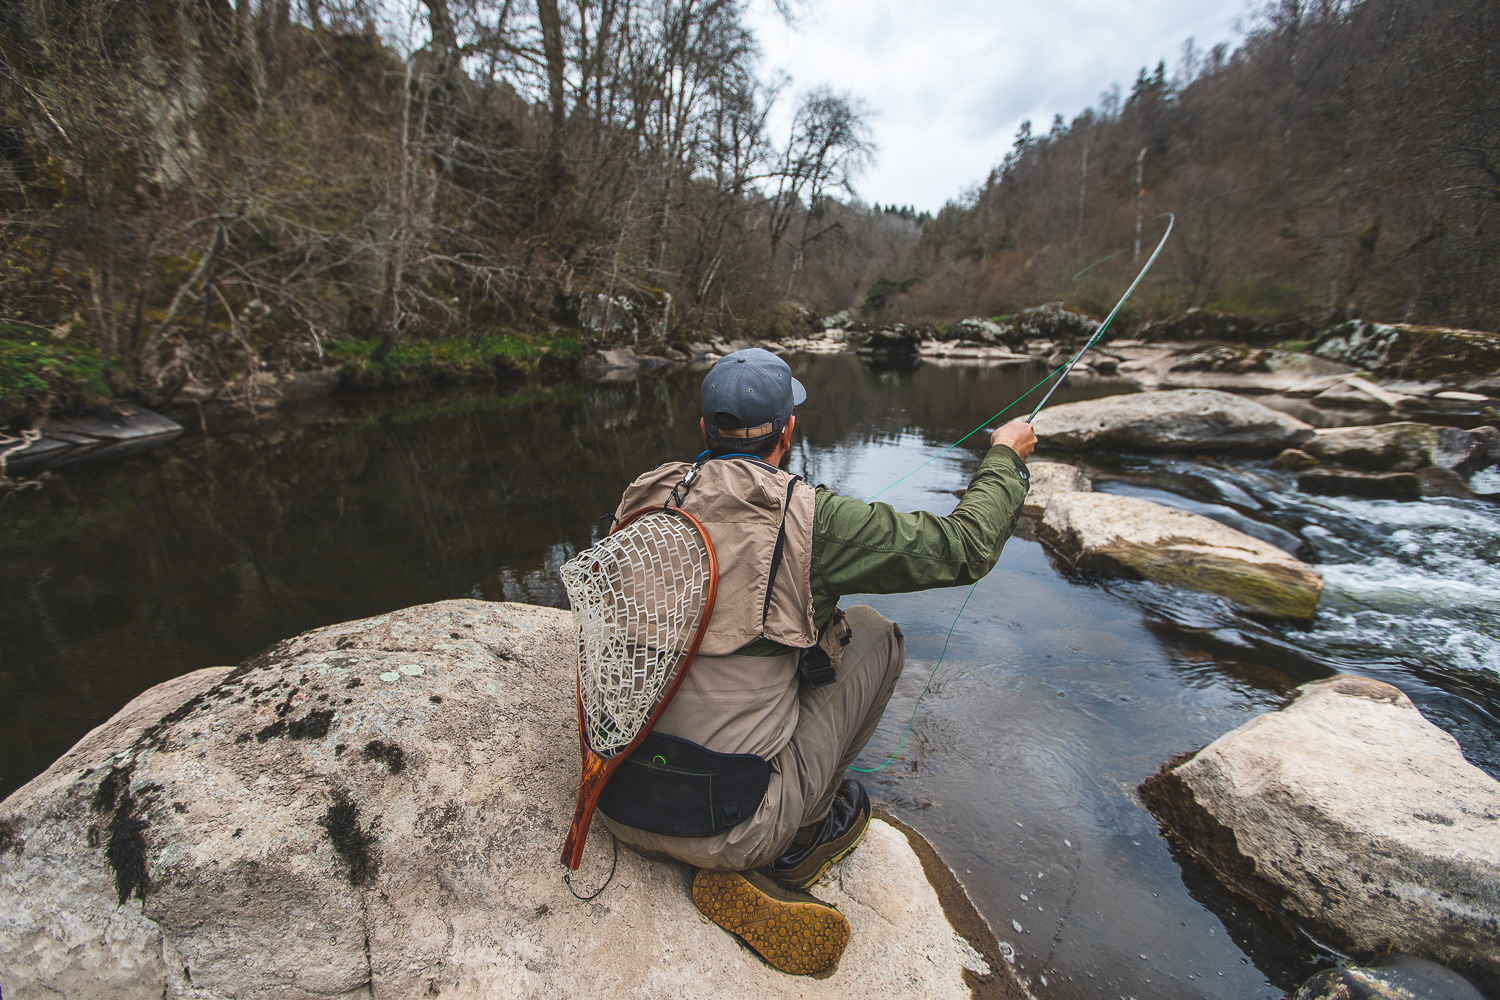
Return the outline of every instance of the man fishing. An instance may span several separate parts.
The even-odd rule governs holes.
[[[871,819],[871,803],[860,783],[843,777],[876,729],[905,663],[901,628],[867,606],[837,609],[842,595],[904,592],[972,583],[990,571],[1016,524],[1029,483],[1025,463],[1037,441],[1028,422],[1015,421],[993,431],[990,448],[953,514],[899,513],[886,504],[861,502],[806,483],[780,468],[791,447],[796,422],[793,410],[807,395],[782,358],[754,348],[725,356],[701,383],[701,423],[709,449],[694,463],[671,462],[640,476],[624,493],[616,516],[672,500],[703,523],[718,555],[719,594],[696,660],[654,729],[611,779],[597,808],[618,839],[643,853],[668,856],[698,867],[691,891],[700,910],[788,974],[818,974],[835,965],[847,944],[850,926],[842,915],[807,892],[832,864],[856,848]]]

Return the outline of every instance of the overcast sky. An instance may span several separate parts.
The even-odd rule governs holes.
[[[1238,43],[1236,24],[1248,9],[1246,0],[1137,0],[1131,4],[1088,0],[811,0],[789,28],[766,2],[756,6],[753,20],[763,49],[762,76],[786,72],[792,81],[772,120],[777,135],[784,135],[799,94],[825,84],[865,100],[880,153],[857,183],[858,194],[866,202],[910,204],[933,212],[980,180],[1004,157],[1022,120],[1031,118],[1035,132],[1045,132],[1058,111],[1069,121],[1115,82],[1127,94],[1139,68],[1165,58],[1170,74],[1189,36],[1204,50],[1219,42]]]

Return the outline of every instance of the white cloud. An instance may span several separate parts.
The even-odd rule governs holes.
[[[1246,0],[1144,0],[1133,4],[1101,3],[1096,0],[1055,0],[1049,3],[981,0],[813,0],[791,28],[765,4],[756,6],[753,21],[763,49],[762,76],[784,71],[793,81],[771,121],[779,135],[786,130],[798,95],[823,84],[863,99],[870,109],[880,154],[858,183],[859,196],[870,202],[907,204],[933,211],[982,179],[1005,155],[1022,120],[1031,118],[1035,132],[1045,132],[1056,112],[1069,121],[1115,82],[1127,91],[1140,67],[1165,59],[1170,72],[1189,36],[1202,48],[1236,40],[1235,22],[1246,11]]]

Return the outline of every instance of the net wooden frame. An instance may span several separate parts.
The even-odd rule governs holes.
[[[579,664],[576,689],[582,766],[577,804],[561,859],[571,870],[578,868],[595,806],[610,775],[650,731],[682,683],[705,634],[717,595],[718,565],[712,542],[699,520],[679,507],[654,505],[633,512],[620,521],[610,535],[568,561],[561,570],[579,632]]]

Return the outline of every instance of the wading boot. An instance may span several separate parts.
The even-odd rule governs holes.
[[[786,888],[758,871],[722,872],[700,869],[693,880],[692,895],[700,911],[719,926],[736,935],[779,971],[795,975],[820,975],[834,969],[850,938],[850,927],[846,918],[832,907],[803,892]]]
[[[782,885],[797,889],[806,889],[815,883],[832,864],[852,852],[865,834],[871,819],[872,807],[866,792],[857,780],[844,780],[834,798],[828,814],[823,820],[802,829],[788,851],[772,863],[769,870]]]

